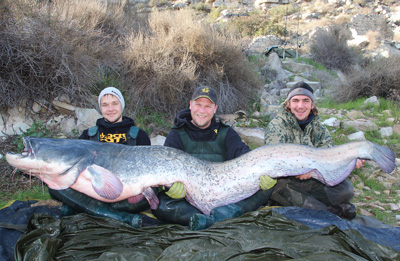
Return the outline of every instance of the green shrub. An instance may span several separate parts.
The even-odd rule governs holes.
[[[23,138],[24,137],[30,136],[37,137],[44,137],[49,138],[53,136],[54,136],[54,132],[53,132],[49,129],[39,120],[31,125],[25,132],[21,135],[16,136],[13,142],[16,146],[16,151],[19,152],[23,150],[24,149]]]
[[[285,5],[277,5],[269,9],[268,10],[268,14],[272,17],[280,20],[299,11],[299,7],[295,7],[291,4],[287,4]]]
[[[243,16],[231,18],[229,22],[229,26],[233,27],[237,31],[243,36],[247,36],[254,37],[264,35],[273,35],[284,36],[285,32],[284,27],[276,23],[276,20],[270,19],[269,16],[258,14],[249,16]]]

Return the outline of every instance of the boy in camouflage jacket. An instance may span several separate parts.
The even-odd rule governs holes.
[[[290,91],[287,98],[278,114],[268,125],[266,129],[265,138],[266,144],[289,143],[300,144],[320,148],[326,148],[334,146],[332,137],[327,129],[319,120],[318,111],[314,104],[315,99],[312,88],[306,82],[297,82]],[[283,206],[296,206],[313,209],[326,210],[344,218],[351,219],[356,216],[356,208],[350,201],[354,195],[352,183],[347,180],[333,187],[327,186],[316,180],[311,178],[311,173],[307,173],[299,176],[279,179],[271,196],[271,200]],[[360,160],[357,160],[356,168],[361,167],[364,162]]]

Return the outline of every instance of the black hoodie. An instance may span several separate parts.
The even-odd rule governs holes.
[[[175,127],[181,127],[183,126],[185,130],[193,141],[212,141],[216,139],[218,132],[214,131],[219,129],[222,124],[213,117],[210,126],[204,129],[200,129],[191,122],[192,120],[190,109],[184,109],[179,112],[176,116],[174,120],[174,126],[169,133],[165,141],[164,146],[172,147],[177,149],[184,150],[184,146],[179,133]],[[230,127],[228,127],[225,141],[226,151],[226,160],[233,159],[250,151],[249,147],[244,143],[240,137],[237,132]]]
[[[134,120],[128,117],[123,116],[122,122],[112,123],[106,122],[104,118],[97,119],[96,125],[99,129],[98,130],[100,135],[103,135],[111,137],[115,137],[119,134],[127,134],[127,133],[131,126],[135,126]],[[145,131],[140,129],[136,141],[136,145],[151,145],[150,139]],[[88,129],[84,130],[79,139],[90,139],[88,133]],[[120,140],[114,139],[114,141],[109,141],[112,142],[122,144],[127,144],[127,140]]]

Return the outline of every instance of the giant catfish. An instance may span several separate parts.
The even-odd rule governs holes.
[[[180,150],[162,146],[128,146],[111,143],[101,143],[87,140],[65,139],[56,139],[24,137],[25,151],[21,154],[7,153],[6,158],[9,164],[24,172],[37,177],[53,189],[59,190],[71,188],[104,202],[115,202],[127,199],[134,203],[145,196],[153,210],[158,207],[158,200],[151,187],[169,185],[178,181],[182,182],[187,189],[186,200],[205,214],[209,214],[212,209],[248,198],[260,189],[259,180],[262,175],[268,175],[273,178],[301,175],[312,171],[312,177],[329,186],[333,186],[343,181],[353,171],[357,158],[376,161],[386,173],[391,173],[395,167],[395,155],[391,150],[368,141],[356,141],[326,149],[293,144],[264,145],[230,161],[215,163],[198,159]]]

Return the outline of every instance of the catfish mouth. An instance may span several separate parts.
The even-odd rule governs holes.
[[[24,137],[23,140],[24,149],[23,150],[21,153],[8,152],[7,154],[14,156],[12,157],[25,158],[29,157],[33,154],[35,154],[35,153],[30,142],[29,142],[28,138]]]
[[[23,157],[28,157],[35,153],[34,152],[30,142],[26,139],[28,138],[23,138],[24,149],[23,151],[20,155]]]

